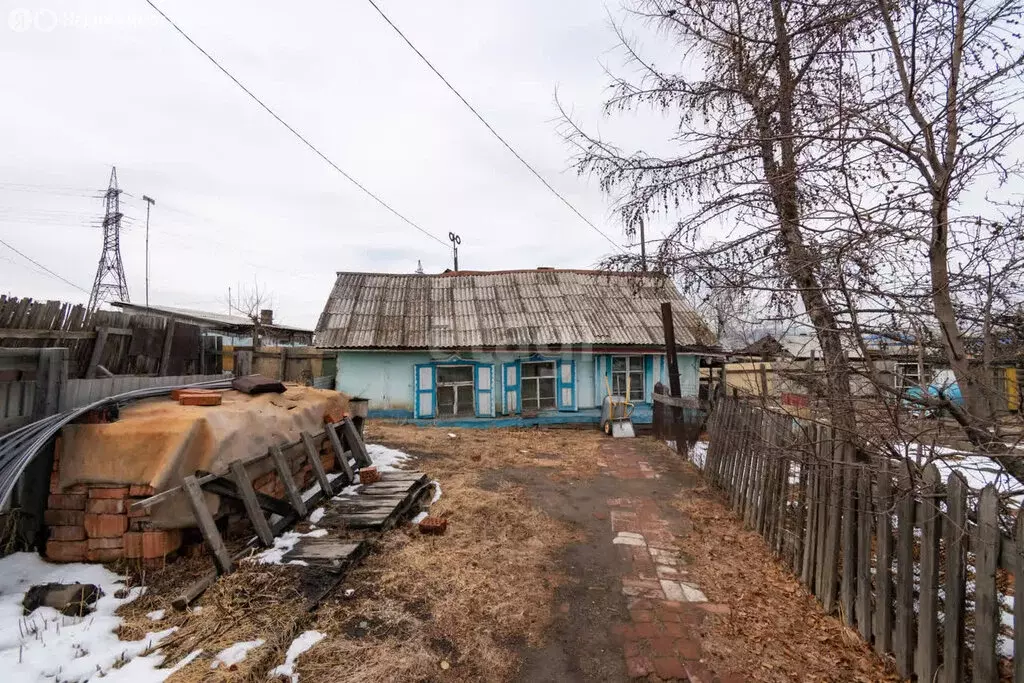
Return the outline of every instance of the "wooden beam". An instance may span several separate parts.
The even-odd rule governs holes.
[[[348,455],[342,445],[337,432],[337,425],[333,424],[327,424],[325,431],[331,443],[337,464],[341,469],[341,477],[345,486],[350,485],[354,480],[354,473],[351,466],[348,461]]]
[[[97,336],[93,346],[91,357],[84,376],[86,379],[93,378],[98,367],[102,359],[102,355],[106,345],[109,333],[109,327],[100,327],[97,331]]]
[[[334,495],[332,486],[327,476],[320,458],[319,452],[315,445],[311,435],[307,431],[302,431],[300,435],[303,443],[306,456],[310,464],[312,470],[323,492],[330,498]]]
[[[248,516],[261,543],[268,548],[274,545],[274,537],[257,499],[255,490],[243,464],[236,460],[231,463],[230,468],[234,483],[240,493]]]
[[[296,512],[300,517],[304,517],[307,513],[307,509],[300,493],[295,483],[286,459],[280,448],[273,445],[270,449],[270,455],[276,467],[280,479],[285,488],[288,498]]]
[[[99,335],[97,331],[78,331],[44,330],[0,328],[0,338],[35,340],[40,339],[47,340],[51,339],[66,340],[83,340],[94,339]],[[130,336],[133,330],[123,328],[107,328],[108,334]]]
[[[214,561],[220,574],[229,573],[232,569],[232,561],[205,501],[202,490],[194,474],[184,477],[183,487],[201,532],[214,557]]]
[[[175,326],[175,320],[172,318],[167,320],[160,364],[158,373],[162,376],[167,375],[169,367]]]
[[[653,396],[654,402],[681,408],[691,408],[695,409],[699,407],[699,403],[698,399],[690,397],[678,397],[655,393]]]
[[[361,467],[368,467],[373,465],[372,460],[368,454],[366,447],[353,421],[349,417],[345,417],[341,423],[346,445],[348,445],[357,464]]]
[[[227,497],[244,502],[241,492],[234,484],[232,479],[219,477],[211,481],[203,483],[203,478],[197,479],[204,490],[218,495]],[[255,490],[256,501],[262,510],[281,516],[293,515],[294,511],[289,503]]]

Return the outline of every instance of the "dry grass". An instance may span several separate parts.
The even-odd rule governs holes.
[[[844,626],[839,619],[824,614],[816,600],[771,554],[759,534],[744,529],[742,523],[728,510],[719,493],[705,486],[680,492],[673,504],[692,520],[692,529],[683,543],[691,562],[687,569],[710,600],[731,606],[729,615],[711,617],[705,623],[701,644],[713,670],[744,671],[748,680],[769,683],[798,680],[819,681],[896,681],[901,679],[892,673],[854,631]]]
[[[509,680],[519,668],[517,649],[524,644],[539,645],[551,619],[555,588],[566,579],[556,568],[556,556],[563,547],[576,539],[572,529],[531,506],[524,491],[514,486],[491,491],[481,486],[481,474],[497,467],[552,466],[552,476],[583,477],[596,472],[600,435],[578,432],[509,430],[453,430],[374,424],[367,439],[423,456],[415,465],[440,481],[445,494],[430,512],[450,519],[446,536],[424,537],[411,529],[388,536],[379,550],[345,582],[358,590],[354,599],[325,604],[318,612],[314,627],[330,636],[301,660],[298,668],[303,682],[358,681],[462,680]]]
[[[178,562],[155,574],[147,592],[143,597],[121,608],[119,613],[124,619],[118,635],[123,639],[137,639],[152,631],[177,626],[178,630],[159,645],[169,667],[194,650],[203,650],[199,657],[169,678],[170,682],[264,680],[267,670],[284,659],[284,653],[303,620],[307,618],[303,599],[298,590],[296,569],[278,566],[241,563],[232,574],[222,578],[204,594],[197,611],[177,612],[168,604],[177,590],[200,573],[209,569],[209,558],[201,558],[194,562]],[[224,669],[210,670],[211,662],[219,651],[235,643],[258,639],[267,640],[263,646],[250,651],[246,659],[230,671]],[[165,609],[165,618],[158,622],[151,621],[145,614],[156,609]]]
[[[443,488],[443,497],[430,510],[449,519],[447,534],[430,538],[409,527],[384,535],[373,552],[314,615],[306,614],[293,568],[242,564],[236,572],[221,579],[199,600],[199,612],[175,613],[169,602],[190,581],[210,567],[209,557],[180,561],[140,579],[151,587],[144,596],[121,609],[121,637],[135,639],[155,630],[178,626],[179,630],[163,642],[161,649],[169,666],[197,648],[204,654],[168,679],[172,683],[214,680],[264,680],[268,670],[282,662],[291,639],[307,628],[324,632],[328,637],[300,658],[297,668],[304,682],[429,680],[444,675],[445,680],[500,680],[512,678],[519,665],[517,651],[524,644],[539,644],[550,621],[555,588],[565,579],[556,569],[556,554],[576,538],[572,529],[531,506],[525,491],[518,487],[486,488],[480,478],[490,470],[508,467],[547,467],[552,477],[584,478],[597,473],[599,433],[557,430],[452,430],[373,423],[368,426],[367,441],[385,444],[420,457],[409,466],[430,474]],[[267,640],[232,671],[209,670],[216,653],[233,643],[258,639]],[[144,615],[159,608],[167,611],[164,621],[154,622]],[[352,600],[341,597],[344,587],[357,590]]]

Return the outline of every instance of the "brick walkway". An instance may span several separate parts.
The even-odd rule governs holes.
[[[668,515],[654,498],[631,496],[607,500],[613,541],[625,569],[621,578],[621,590],[627,600],[630,617],[629,622],[610,625],[621,644],[628,675],[635,679],[694,681],[704,683],[722,683],[742,681],[743,677],[712,672],[702,661],[700,626],[708,613],[727,614],[728,606],[709,603],[698,586],[688,581],[684,546],[685,520],[680,521],[677,514]],[[602,445],[602,466],[606,476],[629,481],[661,478],[658,461],[652,464],[638,446],[644,442],[616,438]]]

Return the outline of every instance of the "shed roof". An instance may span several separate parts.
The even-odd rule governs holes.
[[[340,272],[317,326],[315,345],[322,348],[495,348],[568,345],[664,345],[660,303],[672,302],[676,341],[681,346],[710,347],[716,340],[700,316],[688,305],[668,277],[657,275],[618,274],[599,271],[541,269],[497,272],[463,271],[434,275]]]
[[[113,306],[119,307],[127,311],[186,319],[205,326],[216,328],[252,328],[254,325],[252,320],[246,316],[225,314],[178,307],[152,305],[148,306],[126,302],[112,302]],[[265,329],[310,334],[312,330],[274,323],[261,326]]]

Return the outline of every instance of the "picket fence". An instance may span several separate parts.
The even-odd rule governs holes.
[[[1013,586],[1024,585],[1024,519],[1001,512],[999,494],[991,484],[978,493],[969,489],[963,476],[954,472],[945,483],[934,463],[919,471],[909,460],[896,460],[880,452],[854,459],[848,446],[838,444],[828,426],[733,398],[719,401],[709,420],[707,453],[694,459],[709,481],[724,490],[730,504],[748,526],[761,534],[774,554],[813,592],[827,612],[835,612],[880,654],[893,656],[900,675],[923,681],[1024,681],[1024,662],[1012,652],[1024,652],[1024,629],[1013,629],[1013,623],[1024,624],[1024,601],[1013,601]],[[1002,529],[1011,524],[1012,535]]]

